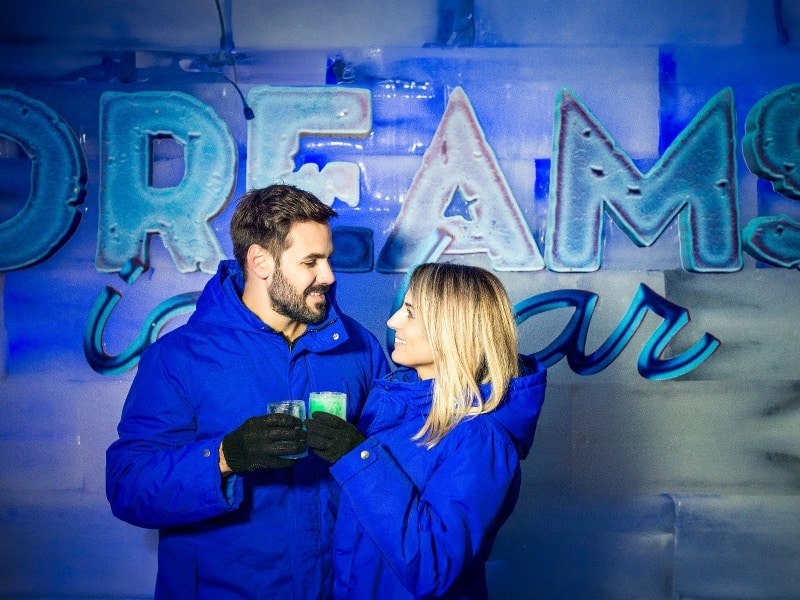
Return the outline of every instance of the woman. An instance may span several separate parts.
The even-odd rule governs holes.
[[[509,300],[500,281],[490,272],[471,266],[427,263],[415,268],[402,306],[387,322],[396,335],[392,360],[403,367],[377,382],[366,403],[358,428],[330,415],[316,412],[307,422],[309,448],[332,463],[331,472],[342,488],[334,542],[334,597],[343,599],[458,598],[488,598],[485,565],[498,530],[512,512],[520,493],[520,462],[530,450],[544,394],[546,372],[534,358],[518,358],[516,329]]]

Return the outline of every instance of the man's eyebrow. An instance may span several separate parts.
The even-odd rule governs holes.
[[[323,253],[311,253],[305,256],[300,260],[303,261],[311,259],[322,259],[327,258],[333,255],[333,251],[332,250],[329,254]]]

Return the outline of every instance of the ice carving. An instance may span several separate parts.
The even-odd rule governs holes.
[[[112,376],[120,374],[136,366],[143,350],[156,340],[160,332],[171,319],[194,310],[200,291],[176,295],[161,302],[149,313],[140,327],[138,335],[128,347],[117,355],[110,355],[104,350],[103,335],[111,314],[122,297],[122,293],[111,286],[106,286],[95,302],[85,324],[83,346],[86,359],[91,368],[103,375]],[[127,284],[132,285],[146,269],[146,265],[134,258],[121,269],[119,275]]]
[[[224,256],[219,243],[208,222],[223,209],[234,189],[238,158],[236,145],[226,124],[208,105],[183,92],[154,92],[129,93],[107,92],[101,96],[100,117],[101,126],[99,216],[96,268],[104,272],[118,272],[130,259],[138,259],[145,265],[149,264],[149,237],[158,233],[179,271],[183,273],[200,270],[214,274],[218,263]],[[158,188],[149,185],[152,160],[150,138],[162,135],[170,136],[184,147],[185,175],[176,187]]]
[[[280,181],[297,186],[313,193],[330,206],[336,197],[350,206],[357,206],[360,198],[360,171],[358,163],[331,161],[321,169],[314,163],[305,163],[296,172],[294,159],[300,148],[300,136],[307,135],[364,137],[370,133],[372,126],[372,101],[370,91],[365,89],[330,87],[293,87],[259,86],[251,89],[248,95],[248,102],[258,117],[248,122],[247,188],[262,187]]]
[[[87,164],[76,136],[67,123],[47,105],[14,90],[0,90],[0,135],[13,141],[21,147],[29,157],[31,166],[31,181],[29,197],[20,211],[9,219],[0,222],[0,272],[23,268],[45,261],[66,243],[78,227],[82,218],[80,207],[86,196]]]
[[[620,149],[598,121],[571,91],[562,88],[557,95],[552,169],[545,259],[550,270],[562,272],[588,272],[600,269],[604,211],[609,214],[626,235],[639,247],[651,246],[678,214],[682,267],[691,272],[731,272],[742,268],[735,152],[735,115],[732,91],[728,88],[715,95],[678,136],[648,173],[644,176],[626,153]]]
[[[789,198],[800,200],[800,84],[792,84],[778,89],[758,101],[749,112],[745,124],[746,132],[742,140],[742,148],[747,166],[758,177],[772,182],[775,191]]]
[[[516,304],[514,308],[518,325],[534,315],[557,309],[573,307],[575,311],[561,334],[550,345],[534,354],[548,367],[566,357],[569,365],[573,371],[581,375],[593,375],[603,370],[616,359],[631,339],[649,311],[661,317],[663,321],[652,334],[643,347],[637,363],[637,369],[644,378],[652,380],[663,380],[683,375],[694,369],[707,359],[721,345],[718,339],[706,332],[690,349],[670,358],[661,358],[671,339],[690,321],[688,311],[664,298],[644,284],[640,284],[634,297],[617,327],[598,349],[587,355],[585,349],[587,333],[598,298],[597,294],[582,290],[558,290],[533,296]]]
[[[759,260],[775,266],[787,268],[800,267],[800,223],[786,215],[779,215],[774,217],[770,216],[756,218],[749,222],[743,231],[743,245],[748,254]]]
[[[442,254],[486,253],[494,269],[498,271],[531,271],[544,269],[543,259],[466,95],[459,86],[451,93],[445,112],[408,191],[393,229],[379,255],[376,270],[387,273],[407,271],[412,264],[435,260]],[[447,212],[455,197],[467,203],[467,210]]]
[[[339,272],[368,272],[372,270],[374,249],[372,229],[355,226],[338,226],[332,228],[333,245],[336,251],[331,257],[330,262],[333,270]]]

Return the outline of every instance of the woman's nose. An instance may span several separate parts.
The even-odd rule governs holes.
[[[399,310],[398,310],[389,318],[387,322],[387,326],[391,329],[396,330],[397,328],[398,316]]]

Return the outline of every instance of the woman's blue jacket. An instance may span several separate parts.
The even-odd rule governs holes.
[[[485,565],[498,531],[515,507],[520,491],[520,461],[529,454],[544,397],[547,373],[541,364],[529,357],[525,374],[513,380],[504,402],[491,413],[464,420],[430,450],[411,438],[420,430],[430,409],[431,380],[419,381],[414,370],[402,369],[379,382],[369,396],[358,427],[369,438],[333,465],[331,471],[342,488],[334,542],[334,598],[354,600],[424,598],[487,599]]]

